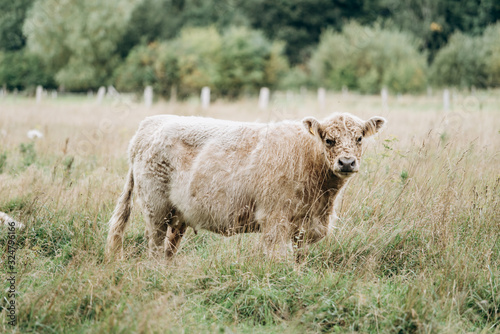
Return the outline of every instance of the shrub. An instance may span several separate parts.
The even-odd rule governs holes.
[[[339,90],[343,85],[365,93],[378,93],[383,86],[387,86],[391,91],[404,93],[422,91],[426,85],[426,56],[418,51],[418,40],[408,33],[392,30],[384,29],[377,25],[373,27],[364,27],[352,21],[346,25],[340,34],[328,29],[321,37],[318,47],[313,54],[309,64],[315,84]]]
[[[287,71],[286,74],[280,79],[279,86],[280,89],[294,89],[296,90],[303,86],[311,86],[310,77],[306,70],[303,66],[296,66]]]
[[[210,86],[215,95],[219,94],[225,96],[235,97],[246,91],[256,93],[261,86],[275,87],[281,75],[288,67],[286,60],[282,55],[283,45],[279,43],[273,43],[266,39],[260,32],[250,30],[246,28],[231,28],[224,35],[220,35],[214,27],[209,28],[187,28],[175,39],[159,43],[152,43],[147,46],[139,46],[132,50],[123,65],[115,72],[117,89],[128,91],[140,91],[147,85],[153,85],[155,91],[164,96],[168,96],[172,87],[176,85],[180,97],[185,97],[192,94],[198,94],[203,86]]]
[[[483,46],[486,50],[484,52],[486,59],[487,74],[487,78],[486,82],[488,87],[496,87],[500,86],[500,23],[489,26],[484,32],[482,38]]]
[[[178,38],[160,43],[154,42],[146,46],[141,45],[133,49],[122,66],[116,71],[116,84],[119,89],[127,91],[140,91],[147,85],[152,85],[155,91],[164,96],[169,96],[172,87],[177,86],[181,97],[194,93],[198,94],[203,86],[214,86],[217,79],[217,68],[221,45],[220,36],[214,27],[210,28],[190,28],[183,30]]]
[[[146,46],[142,44],[132,50],[125,61],[119,66],[115,73],[115,84],[119,90],[128,91],[139,91],[148,85],[156,85],[158,81],[155,75],[155,63],[158,57],[158,43],[152,43]]]
[[[52,73],[49,72],[45,66],[41,65],[41,62],[38,56],[31,54],[24,50],[19,51],[0,53],[0,86],[4,84],[6,85],[8,89],[17,89],[22,90],[40,85],[46,88],[56,88]]]
[[[216,84],[217,88],[223,96],[236,97],[243,92],[250,93],[256,93],[260,87],[265,86],[272,88],[278,83],[278,78],[287,68],[287,63],[285,59],[282,55],[283,49],[283,44],[275,42],[274,43],[265,38],[261,32],[241,27],[237,28],[233,27],[228,30],[222,37],[222,46],[219,67],[219,79]]]
[[[445,86],[468,87],[475,86],[479,88],[494,87],[500,86],[500,24],[496,24],[488,27],[481,36],[470,36],[459,32],[452,35],[447,45],[438,52],[431,68],[431,79],[434,84],[441,86]]]
[[[221,36],[214,27],[208,28],[189,28],[182,30],[180,36],[169,44],[176,50],[178,71],[179,89],[180,97],[199,93],[203,86],[211,86],[213,88],[218,79],[219,74],[218,67],[221,50]],[[171,64],[173,59],[169,53],[170,49],[160,55],[160,63]],[[162,73],[158,71],[157,75],[160,76]]]
[[[487,84],[487,69],[485,49],[480,38],[468,36],[461,33],[455,33],[450,39],[447,45],[438,52],[431,67],[430,74],[431,80],[435,85],[442,86],[446,86],[469,87],[473,85],[484,88]]]

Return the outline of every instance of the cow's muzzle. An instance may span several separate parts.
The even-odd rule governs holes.
[[[348,174],[352,173],[357,172],[359,168],[358,166],[357,159],[353,157],[341,157],[337,160],[336,167],[336,171],[342,174],[348,175]]]

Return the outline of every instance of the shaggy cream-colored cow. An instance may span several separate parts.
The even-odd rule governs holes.
[[[321,122],[311,117],[298,121],[286,121],[269,124],[236,122],[197,117],[184,117],[168,115],[149,117],[142,122],[129,147],[130,168],[125,186],[111,219],[107,243],[108,255],[121,249],[125,227],[131,211],[131,199],[134,188],[145,218],[150,251],[154,253],[161,251],[168,257],[175,254],[186,228],[191,227],[196,231],[203,229],[229,236],[237,233],[262,232],[264,243],[272,254],[283,255],[291,241],[298,247],[321,240],[328,232],[329,217],[333,215],[334,200],[348,179],[358,171],[365,140],[379,131],[387,121],[380,116],[364,121],[347,113],[333,115]]]

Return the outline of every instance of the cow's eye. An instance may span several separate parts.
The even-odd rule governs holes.
[[[336,145],[335,144],[335,140],[334,140],[327,138],[325,141],[326,145],[331,147],[332,146]]]
[[[357,138],[357,143],[361,143],[363,137],[361,136]]]

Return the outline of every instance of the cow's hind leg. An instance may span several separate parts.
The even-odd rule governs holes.
[[[145,212],[146,228],[146,233],[148,240],[148,244],[149,252],[150,256],[154,256],[160,254],[164,251],[164,243],[167,235],[168,227],[168,210],[160,210],[153,212]]]

